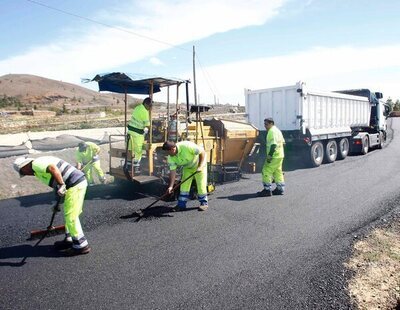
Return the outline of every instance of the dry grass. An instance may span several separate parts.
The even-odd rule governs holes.
[[[350,269],[355,272],[355,276],[350,280],[348,289],[355,305],[360,309],[396,309],[400,304],[400,222],[396,221],[387,228],[382,228],[376,229],[366,238],[356,243],[354,249],[354,254],[346,265]]]

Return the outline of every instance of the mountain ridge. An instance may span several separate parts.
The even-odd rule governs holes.
[[[124,95],[112,93],[101,93],[75,84],[51,79],[39,76],[27,74],[7,74],[0,77],[0,97],[16,97],[23,105],[29,105],[62,106],[66,104],[73,106],[76,105],[80,107],[85,106],[114,106],[123,105]],[[135,98],[129,97],[127,101],[136,102]]]

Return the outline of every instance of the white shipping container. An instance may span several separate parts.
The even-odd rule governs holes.
[[[307,89],[305,83],[300,82],[295,85],[275,88],[255,90],[245,90],[245,95],[246,111],[248,115],[248,121],[254,125],[260,130],[264,130],[264,119],[271,116],[280,130],[285,131],[300,130],[305,134],[307,128],[312,135],[319,135],[343,133],[351,134],[351,127],[368,127],[370,122],[370,115],[371,105],[366,97],[357,96],[342,94],[334,92],[326,92]]]

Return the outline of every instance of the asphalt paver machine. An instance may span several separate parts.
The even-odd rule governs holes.
[[[177,142],[184,140],[190,140],[204,147],[207,154],[208,168],[208,192],[213,191],[215,183],[240,180],[241,168],[247,156],[251,152],[258,135],[258,131],[252,124],[214,118],[210,119],[203,119],[202,115],[209,110],[209,106],[189,105],[189,80],[159,77],[152,77],[137,79],[133,76],[125,73],[111,73],[97,76],[92,80],[98,82],[100,91],[107,91],[125,94],[125,130],[124,135],[111,135],[109,142],[110,146],[109,157],[109,173],[117,180],[124,180],[133,182],[140,185],[151,184],[151,188],[158,187],[164,190],[169,175],[169,171],[166,159],[166,155],[162,150],[163,143],[168,140]],[[128,113],[127,108],[127,94],[135,94],[146,95],[153,99],[153,94],[159,92],[163,88],[167,88],[167,99],[166,104],[155,103],[150,113],[151,124],[149,132],[146,137],[141,164],[141,175],[130,175],[126,165],[127,153],[127,134],[126,130]],[[184,87],[186,94],[186,104],[180,104],[179,91]],[[176,99],[174,103],[170,103],[169,96],[169,88],[175,88]]]

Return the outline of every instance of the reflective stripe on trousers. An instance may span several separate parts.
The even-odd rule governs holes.
[[[197,173],[192,177],[180,185],[180,194],[178,200],[178,207],[185,207],[186,203],[189,198],[189,194],[191,186],[193,179],[197,180],[196,181],[198,199],[201,205],[208,204],[207,191],[207,165],[205,165],[202,170],[202,171]],[[197,166],[193,168],[183,168],[182,180],[184,180],[196,171]]]

